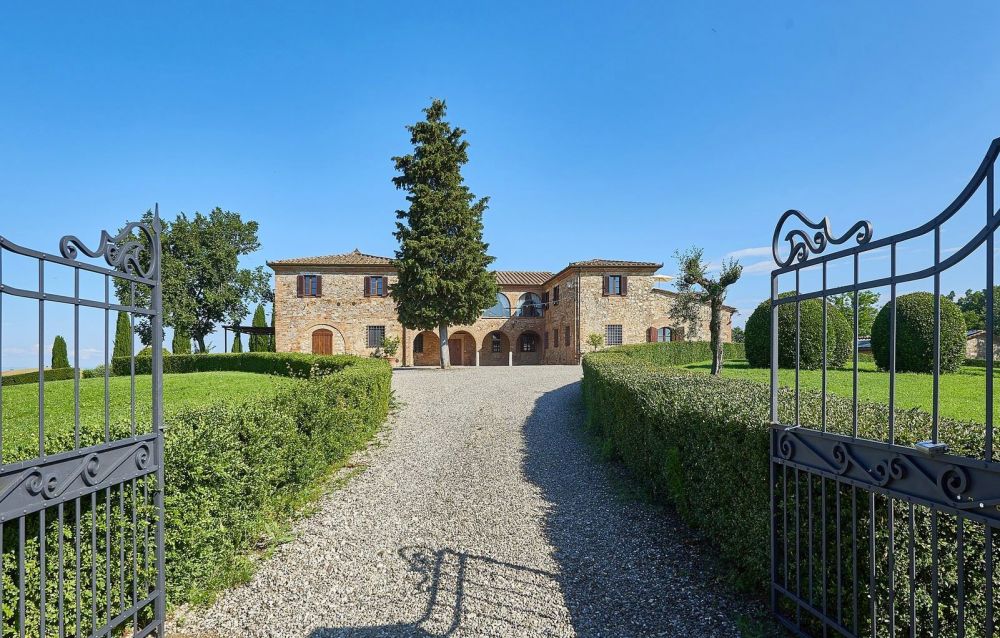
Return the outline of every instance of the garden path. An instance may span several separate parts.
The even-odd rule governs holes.
[[[247,584],[227,592],[210,608],[183,613],[172,623],[176,635],[321,638],[419,636],[734,636],[751,609],[727,592],[704,547],[673,513],[636,499],[621,468],[602,462],[583,433],[579,366],[396,370],[392,386],[400,404],[378,442],[356,460],[365,470],[321,499],[314,514],[296,524],[294,540],[280,547]]]

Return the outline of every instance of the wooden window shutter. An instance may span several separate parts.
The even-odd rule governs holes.
[[[546,291],[542,293],[542,301],[543,305],[547,305],[549,302],[549,293],[550,292]]]
[[[316,285],[316,289],[315,296],[320,297],[322,296],[322,279],[323,279],[321,275],[316,275],[315,277]]]
[[[382,290],[381,297],[389,297],[389,285],[387,276],[382,276]]]
[[[303,286],[304,276],[300,274],[296,278],[296,293],[297,297],[303,297]]]
[[[621,275],[620,284],[620,292],[621,296],[627,296],[627,285],[628,277],[625,275]]]
[[[657,333],[655,327],[649,327],[647,330],[647,342],[652,343],[657,341]]]
[[[609,278],[608,274],[603,276],[603,281],[602,296],[608,296],[609,292]]]
[[[364,276],[364,297],[369,297],[371,293],[371,276]]]

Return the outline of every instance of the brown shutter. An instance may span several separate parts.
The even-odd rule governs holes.
[[[364,276],[364,297],[369,297],[371,289],[371,276]]]
[[[389,284],[387,276],[382,276],[382,292],[381,297],[385,297],[389,296]]]
[[[603,275],[603,281],[602,296],[608,296],[609,292],[609,279],[608,275]]]
[[[323,279],[321,275],[316,275],[316,296],[321,298],[322,294],[322,281]]]
[[[628,279],[626,275],[621,275],[621,281],[620,292],[621,296],[627,296],[627,283]]]
[[[647,330],[647,342],[651,343],[656,342],[656,338],[657,336],[655,327],[648,327]]]
[[[549,293],[550,292],[546,291],[542,293],[542,301],[543,305],[548,305],[549,301]]]
[[[296,278],[296,293],[297,297],[303,297],[303,289],[304,283],[303,285],[304,276],[300,274]]]

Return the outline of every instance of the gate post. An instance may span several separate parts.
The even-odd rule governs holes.
[[[151,274],[155,282],[151,292],[152,330],[152,430],[159,440],[156,478],[157,488],[154,501],[157,514],[156,538],[157,552],[157,584],[158,594],[155,604],[155,613],[159,622],[156,636],[165,637],[166,593],[165,587],[164,500],[164,445],[162,403],[162,387],[163,365],[162,345],[163,333],[162,310],[161,245],[160,241],[161,227],[157,202],[154,208],[154,214],[152,226],[151,260],[155,265],[155,271]]]

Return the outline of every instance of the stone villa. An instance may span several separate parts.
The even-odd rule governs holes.
[[[495,305],[485,310],[473,325],[449,327],[450,356],[452,365],[576,364],[588,349],[587,336],[595,332],[603,336],[606,345],[708,338],[709,310],[705,307],[698,326],[677,326],[670,316],[676,293],[657,286],[671,278],[657,274],[661,263],[598,259],[570,263],[557,273],[529,271],[495,271],[499,291]],[[439,341],[436,331],[411,331],[400,325],[389,290],[397,277],[392,259],[355,252],[267,262],[275,273],[275,321],[276,349],[281,352],[346,353],[367,356],[388,336],[399,337],[401,346],[395,362],[404,365],[438,365]],[[723,317],[723,340],[730,341],[734,308],[726,306]]]

